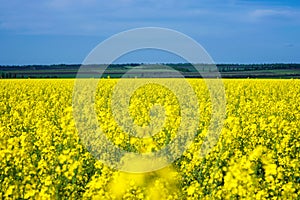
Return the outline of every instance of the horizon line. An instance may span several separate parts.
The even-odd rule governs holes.
[[[166,62],[154,63],[146,62],[148,63],[140,62],[126,62],[122,63],[114,63],[109,64],[107,63],[93,64],[89,64],[69,63],[63,63],[43,64],[0,64],[0,67],[13,67],[32,66],[56,66],[63,65],[67,66],[76,65],[80,66],[83,65],[108,65],[106,66],[113,65],[175,65],[173,64],[177,65],[182,64],[199,65],[263,65],[282,64],[286,65],[289,64],[300,64],[300,62],[272,62],[252,63],[234,63],[236,62],[228,63],[221,63],[223,62],[217,63],[198,63],[178,62]]]

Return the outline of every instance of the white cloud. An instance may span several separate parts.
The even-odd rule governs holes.
[[[130,28],[144,26],[161,26],[178,29],[182,31],[191,32],[197,34],[200,29],[202,33],[211,34],[227,35],[239,32],[249,23],[279,18],[299,20],[300,16],[296,9],[292,9],[276,7],[270,7],[253,4],[238,4],[239,0],[227,0],[223,1],[213,0],[190,0],[186,1],[168,0],[163,1],[153,0],[112,0],[108,1],[104,0],[42,0],[38,2],[30,0],[25,4],[20,0],[16,0],[1,6],[3,11],[0,15],[0,30],[12,30],[19,33],[60,34],[87,34],[96,35],[100,32],[116,32]],[[280,23],[286,23],[285,21]]]
[[[285,10],[281,10],[280,12],[280,10],[264,9],[258,9],[254,11],[253,11],[252,15],[255,17],[273,16],[279,16],[277,15],[283,16],[290,15],[290,12]]]
[[[268,17],[280,17],[284,18],[288,17],[292,17],[296,14],[295,12],[290,10],[286,10],[266,9],[256,9],[252,11],[249,14],[250,19],[255,20],[259,20]]]

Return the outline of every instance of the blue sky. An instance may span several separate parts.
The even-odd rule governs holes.
[[[48,64],[69,63],[81,63],[88,54],[98,43],[119,32],[134,28],[152,26],[175,29],[193,38],[203,46],[217,63],[269,63],[280,62],[291,63],[300,62],[300,0],[285,1],[275,0],[187,0],[183,1],[175,0],[166,0],[162,1],[154,0],[52,0],[14,0],[8,1],[0,0],[0,65]],[[120,58],[120,62],[176,62],[181,60],[176,57],[166,53],[145,51]]]

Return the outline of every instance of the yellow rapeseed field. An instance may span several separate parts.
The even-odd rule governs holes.
[[[84,138],[80,137],[74,120],[72,102],[74,80],[69,79],[19,80],[0,80],[0,199],[151,199],[238,199],[242,198],[253,199],[300,199],[300,80],[224,80],[226,96],[226,114],[223,128],[217,143],[209,153],[203,157],[198,153],[208,129],[212,112],[209,91],[202,79],[188,79],[197,96],[199,117],[196,133],[192,143],[186,151],[170,165],[159,170],[145,173],[125,173],[109,167],[95,158],[83,143]],[[129,152],[144,153],[159,151],[176,137],[182,114],[176,96],[168,89],[157,84],[148,84],[136,90],[132,95],[128,109],[134,123],[138,126],[147,126],[153,119],[149,113],[153,106],[160,105],[164,108],[165,118],[161,129],[155,135],[140,139],[121,129],[114,117],[110,106],[112,91],[118,80],[101,79],[96,93],[94,106],[98,121],[107,138],[116,146]],[[111,156],[109,150],[104,155]]]

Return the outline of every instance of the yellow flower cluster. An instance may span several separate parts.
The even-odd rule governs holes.
[[[224,80],[226,96],[226,116],[223,128],[217,143],[209,153],[203,157],[200,156],[200,149],[209,127],[212,110],[209,91],[202,79],[188,79],[198,99],[199,122],[194,140],[187,150],[169,166],[157,171],[136,174],[120,172],[105,165],[94,157],[83,143],[76,127],[73,115],[72,100],[74,80],[37,80],[0,80],[0,199],[61,199],[65,198],[78,199],[233,199],[247,198],[252,199],[300,199],[300,80]],[[101,79],[95,97],[95,109],[98,121],[106,137],[117,147],[126,151],[144,154],[159,151],[169,144],[177,135],[182,118],[182,112],[176,96],[170,90],[157,84],[147,84],[135,91],[130,99],[128,110],[134,124],[139,127],[144,127],[137,133],[143,136],[146,127],[160,117],[151,115],[154,106],[163,107],[164,123],[156,123],[160,129],[151,137],[140,138],[132,135],[115,120],[111,105],[112,91],[119,80]],[[172,152],[180,151],[174,145]],[[109,158],[111,153],[107,150],[106,154]],[[100,151],[105,153],[105,147]]]

